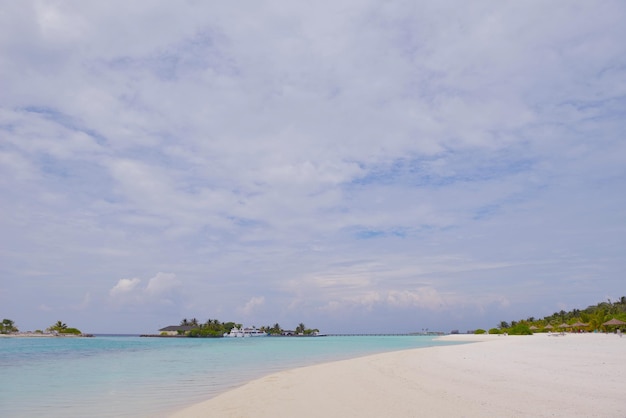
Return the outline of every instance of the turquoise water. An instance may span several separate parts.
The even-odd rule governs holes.
[[[31,417],[35,416],[56,417],[159,417],[206,399],[258,377],[282,370],[330,361],[351,358],[374,353],[448,344],[426,336],[381,336],[294,338],[247,338],[233,339],[147,338],[123,336],[99,336],[92,338],[0,338],[0,417]]]

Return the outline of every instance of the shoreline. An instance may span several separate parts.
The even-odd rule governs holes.
[[[386,416],[403,417],[424,416],[479,417],[489,416],[510,417],[626,417],[626,397],[623,392],[626,382],[626,363],[622,361],[626,346],[626,339],[613,334],[571,334],[557,337],[544,334],[525,336],[472,335],[460,334],[438,337],[443,340],[465,342],[469,344],[430,347],[385,353],[283,371],[250,382],[170,415],[175,418],[218,416],[223,417],[375,417]]]
[[[55,334],[47,333],[23,332],[25,333],[0,334],[0,338],[91,338],[95,336],[92,334]]]

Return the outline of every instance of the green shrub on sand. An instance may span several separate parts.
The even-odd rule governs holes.
[[[524,324],[518,324],[513,327],[509,328],[507,331],[509,335],[531,335],[533,334],[528,325]]]

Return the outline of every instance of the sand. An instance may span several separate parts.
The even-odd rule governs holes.
[[[267,376],[173,414],[177,418],[200,417],[302,417],[377,417],[626,417],[626,339],[613,334],[567,334],[561,337],[536,334],[532,336],[447,336],[442,338],[479,342],[470,344],[443,346],[388,353],[285,371]]]

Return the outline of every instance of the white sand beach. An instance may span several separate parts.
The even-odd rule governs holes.
[[[388,353],[291,370],[270,375],[173,414],[177,418],[202,417],[339,417],[611,417],[626,418],[626,339],[613,334],[567,334],[563,336],[536,335],[530,336],[492,336],[454,335],[443,337],[450,340],[479,341],[471,344],[435,347]]]

